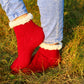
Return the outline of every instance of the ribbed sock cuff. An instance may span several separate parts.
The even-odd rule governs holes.
[[[26,17],[19,19],[15,21],[10,21],[9,24],[10,28],[12,28],[19,25],[24,24],[32,19],[33,19],[33,15],[30,13],[28,13],[28,15]]]
[[[60,50],[62,47],[62,42],[57,43],[59,44],[53,45],[49,45],[45,43],[40,44],[40,47],[48,50]]]

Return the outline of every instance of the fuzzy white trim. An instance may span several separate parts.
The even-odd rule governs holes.
[[[59,44],[55,45],[49,45],[45,43],[40,44],[40,47],[45,49],[52,50],[58,50],[56,49],[60,50],[62,47],[62,43],[60,41]]]
[[[24,24],[29,21],[33,18],[33,15],[31,13],[27,13],[29,14],[25,17],[21,19],[17,19],[19,20],[9,22],[10,29],[11,28],[12,28],[19,25]]]

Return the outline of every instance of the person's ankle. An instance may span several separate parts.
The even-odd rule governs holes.
[[[29,14],[26,13],[14,19],[13,21],[15,21],[19,19],[21,19],[27,16]]]
[[[55,43],[53,44],[46,44],[49,45],[58,45],[60,43]]]

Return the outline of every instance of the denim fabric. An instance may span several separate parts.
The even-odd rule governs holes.
[[[38,3],[37,3],[39,7],[40,11],[41,19],[41,25],[43,28],[43,30],[45,34],[45,38],[44,43],[52,44],[55,43],[59,42],[63,40],[63,13],[64,9],[63,11],[64,7],[64,0],[38,0]]]
[[[62,41],[63,39],[63,14],[64,4],[64,0],[38,0],[38,1],[37,3],[40,11],[41,19],[41,25],[43,29],[45,36],[44,44],[45,43],[51,44]],[[0,2],[2,6],[2,7],[5,11],[10,21],[11,21],[17,17],[25,13],[27,13],[26,7],[25,6],[23,2],[23,0],[1,0]]]
[[[10,21],[11,21],[16,18],[28,12],[27,11],[27,10],[23,2],[23,0],[0,0],[0,3],[2,7],[5,11]]]

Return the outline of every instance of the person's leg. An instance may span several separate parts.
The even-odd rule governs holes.
[[[43,0],[38,0],[38,4],[40,12],[41,18],[41,25],[45,34],[45,38],[44,43],[51,44],[58,43],[62,41],[63,37],[63,12],[64,4],[64,0],[45,0],[47,1]]]
[[[0,3],[3,9],[6,13],[6,14],[8,17],[9,21],[13,21],[14,19],[24,14],[28,13],[24,3],[23,4],[23,0],[0,0]]]
[[[23,72],[28,72],[29,70],[29,69],[33,71],[34,72],[41,72],[52,66],[57,66],[60,61],[61,57],[60,56],[59,51],[62,47],[62,43],[61,42],[63,38],[63,12],[64,4],[64,0],[38,0],[38,4],[40,12],[41,18],[41,25],[43,29],[45,36],[44,42],[40,45],[40,47],[35,56],[33,60],[29,66],[25,69],[24,68]]]
[[[18,56],[15,60],[11,66],[12,73],[13,71],[16,72],[17,72],[21,69],[25,67],[30,63],[32,54],[34,49],[41,44],[42,41],[43,43],[44,38],[44,34],[42,28],[38,26],[34,23],[33,24],[32,18],[32,14],[28,13],[25,6],[23,2],[23,0],[1,0],[1,2],[0,2],[2,7],[5,11],[10,21],[9,24],[10,27],[14,29],[17,41],[18,52]]]

